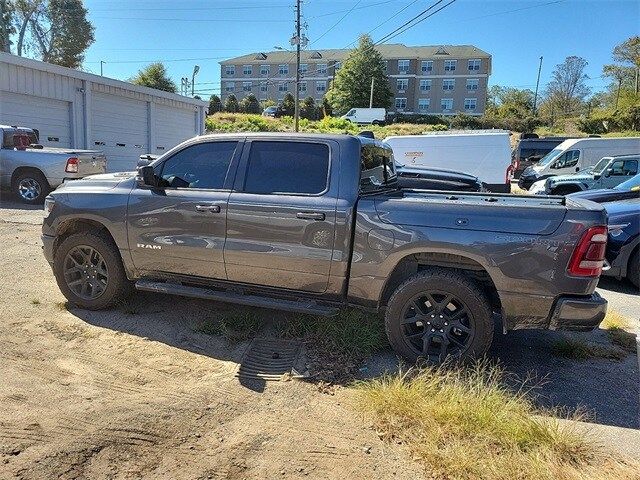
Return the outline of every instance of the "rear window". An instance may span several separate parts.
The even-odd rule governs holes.
[[[328,183],[329,161],[330,154],[328,145],[317,143],[297,142],[252,141],[244,188],[244,192],[260,194],[292,194],[313,195],[322,193],[327,189]]]
[[[38,140],[36,134],[33,132],[22,130],[3,130],[2,148],[13,149],[15,146],[14,135],[21,135],[28,136],[29,144],[37,144]]]
[[[361,148],[361,173],[360,180],[361,190],[365,190],[378,189],[393,183],[397,180],[393,153],[391,149],[377,144],[364,143]]]

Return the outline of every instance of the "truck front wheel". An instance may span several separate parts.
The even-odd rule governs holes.
[[[131,282],[127,279],[119,252],[112,239],[106,233],[98,231],[75,233],[63,240],[54,253],[54,272],[59,288],[68,300],[79,307],[91,310],[100,310],[111,306],[123,299],[132,291]]]
[[[388,303],[385,318],[386,333],[392,346],[403,358],[412,363],[422,358],[431,363],[438,364],[443,362],[446,358],[465,359],[481,356],[487,351],[491,344],[494,326],[491,309],[486,296],[476,282],[455,271],[439,268],[428,268],[409,278],[396,289]]]

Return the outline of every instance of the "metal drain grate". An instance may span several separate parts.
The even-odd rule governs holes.
[[[237,375],[238,377],[248,379],[260,379],[270,381],[274,381],[281,380],[284,374],[291,374],[300,353],[301,345],[299,342],[274,339],[254,339],[245,354],[239,368]]]

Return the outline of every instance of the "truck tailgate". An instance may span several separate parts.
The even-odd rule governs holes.
[[[494,195],[452,192],[446,193],[438,192],[414,192],[408,191],[401,195],[376,198],[375,206],[380,219],[386,223],[398,225],[407,225],[464,230],[539,235],[547,235],[553,233],[561,224],[567,213],[564,199],[560,197],[546,197]]]
[[[104,173],[106,172],[106,166],[107,162],[106,157],[103,152],[77,152],[72,155],[78,158],[78,174],[82,176]]]

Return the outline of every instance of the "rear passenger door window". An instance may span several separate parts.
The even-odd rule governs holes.
[[[251,145],[243,191],[247,193],[266,194],[320,195],[328,188],[329,158],[329,147],[324,144],[293,142],[254,141]]]
[[[161,165],[159,176],[162,180],[162,187],[205,189],[223,189],[229,167],[238,143],[234,141],[227,142],[209,142],[192,145],[180,151],[172,156]]]

